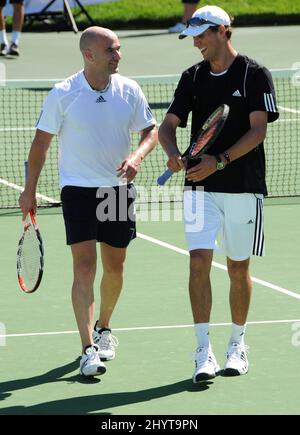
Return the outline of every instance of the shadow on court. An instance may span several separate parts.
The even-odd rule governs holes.
[[[204,382],[199,385],[194,385],[190,378],[182,381],[171,384],[133,392],[126,392],[103,394],[92,395],[41,403],[36,405],[26,407],[24,406],[13,406],[0,409],[0,415],[85,415],[91,413],[105,414],[109,415],[111,413],[100,411],[116,407],[131,405],[136,403],[145,402],[187,391],[192,392],[203,392],[209,389],[213,382],[210,381]],[[36,386],[36,385],[47,382],[65,381],[69,382],[70,380],[77,381],[83,378],[78,375],[71,378],[57,379],[68,370],[73,370],[75,367],[75,363],[64,366],[40,376],[34,378],[24,379],[7,382],[1,385],[8,391]],[[89,382],[85,379],[84,382]],[[76,360],[76,367],[78,366]]]
[[[48,383],[63,381],[78,381],[78,378],[82,378],[84,382],[86,380],[81,376],[77,375],[67,378],[59,379],[63,376],[73,371],[78,368],[79,360],[79,356],[77,359],[63,366],[54,369],[41,375],[29,378],[20,379],[16,379],[9,381],[1,383],[0,388],[0,400],[6,399],[5,395],[9,392],[29,388]]]

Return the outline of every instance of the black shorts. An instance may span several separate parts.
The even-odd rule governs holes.
[[[131,240],[136,237],[136,225],[135,218],[134,201],[136,194],[133,184],[123,186],[102,188],[97,188],[70,186],[63,187],[61,194],[62,207],[66,231],[66,240],[68,245],[90,240],[96,240],[99,242],[104,242],[114,247],[121,248],[126,248]]]
[[[184,3],[197,4],[199,0],[182,0],[182,3]]]
[[[16,4],[23,4],[24,2],[24,0],[9,0],[9,2],[6,0],[0,0],[0,7],[3,7],[7,4],[5,3]]]

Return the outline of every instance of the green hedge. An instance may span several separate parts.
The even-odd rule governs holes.
[[[86,6],[86,8],[94,20],[97,25],[118,29],[165,28],[179,21],[181,17],[183,8],[181,0],[118,0],[111,3],[101,3],[96,5]],[[221,0],[219,1],[201,1],[197,4],[200,7],[206,4],[216,4],[224,9],[231,15],[235,17],[235,26],[295,24],[300,24],[300,0],[254,0],[250,1],[242,0]],[[25,30],[48,30],[52,28],[56,28],[62,30],[68,27],[61,18],[56,17],[53,23],[49,25],[36,22],[25,25]],[[89,25],[88,21],[84,14],[79,13],[79,8],[73,10],[79,28],[84,29]]]

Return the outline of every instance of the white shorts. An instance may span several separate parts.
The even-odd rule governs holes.
[[[200,249],[209,249],[216,250],[223,253],[232,260],[241,261],[246,259],[253,255],[260,256],[264,255],[263,205],[263,194],[244,193],[238,194],[232,193],[204,192],[202,188],[197,188],[197,190],[186,189],[184,193],[184,211],[185,233],[189,251]]]

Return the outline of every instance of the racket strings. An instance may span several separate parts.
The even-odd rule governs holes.
[[[196,142],[191,152],[191,156],[193,156],[199,153],[202,148],[207,144],[214,135],[217,128],[217,120],[213,123],[215,124],[210,125],[201,135]]]
[[[29,225],[29,228],[25,231],[23,240],[19,255],[19,273],[22,278],[24,284],[27,289],[33,289],[35,286],[39,277],[41,262],[40,264],[41,253],[41,249],[40,244],[35,231],[33,227]]]
[[[201,149],[205,147],[208,142],[212,139],[215,134],[217,129],[218,129],[219,123],[223,117],[224,113],[224,109],[222,106],[222,108],[216,111],[206,122],[203,126],[203,130],[202,132],[194,144],[189,156],[193,157],[197,155],[201,150]]]
[[[184,152],[181,158],[184,163],[191,159],[195,159],[200,158],[201,154],[204,154],[212,145],[216,139],[223,127],[229,114],[229,105],[223,104],[215,110],[202,126],[200,131],[195,134],[188,149]],[[167,169],[157,180],[158,185],[163,186],[173,173],[170,169]]]

